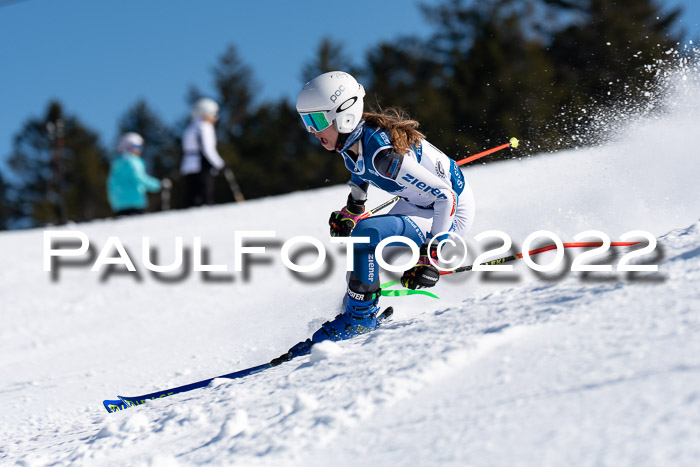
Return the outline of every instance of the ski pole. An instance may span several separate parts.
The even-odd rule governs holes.
[[[458,165],[463,165],[493,153],[509,147],[518,148],[519,142],[517,138],[514,137],[509,140],[509,142],[471,156],[463,159],[457,162]]]
[[[380,284],[381,296],[402,296],[418,294],[426,295],[435,298],[440,298],[429,292],[422,290],[403,289],[393,290],[385,290],[401,283],[399,279]],[[499,265],[508,262],[514,261],[523,257],[523,252],[518,254],[496,259],[482,263],[480,265]],[[564,248],[585,247],[598,247],[602,246],[603,242],[572,242],[570,243],[563,243]],[[440,271],[440,275],[447,275],[462,272],[471,271],[475,265],[469,265],[446,271]],[[557,244],[553,244],[529,251],[530,256],[552,250],[557,248]],[[610,246],[619,247],[636,245],[642,242],[611,242]]]
[[[399,196],[395,196],[389,200],[377,206],[371,210],[363,214],[360,218],[361,220],[366,218],[385,208],[398,201],[400,198]]]
[[[518,138],[512,137],[509,142],[471,156],[456,162],[460,166],[509,147],[517,148],[519,144]],[[364,219],[368,217],[398,201],[401,197],[396,196],[362,215],[360,219]]]
[[[523,257],[523,253],[517,253],[519,254],[496,259],[482,263],[480,265],[499,265],[508,262],[514,261]],[[563,243],[564,248],[589,247],[599,247],[604,244],[601,242],[571,242],[569,243]],[[446,271],[440,271],[440,275],[445,275],[472,270],[475,265],[469,265]],[[557,249],[556,243],[529,251],[530,256],[552,250]],[[642,242],[611,242],[609,246],[619,247],[636,245]]]
[[[164,178],[161,182],[162,189],[161,192],[161,210],[165,211],[170,209],[170,195],[172,187],[172,183],[170,179]]]
[[[224,175],[233,194],[236,202],[241,202],[245,200],[242,192],[236,180],[232,170],[228,167],[225,167],[223,171]]]

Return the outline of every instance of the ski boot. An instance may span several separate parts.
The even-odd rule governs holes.
[[[272,367],[291,360],[296,357],[310,353],[312,345],[327,340],[337,341],[350,338],[354,336],[374,330],[377,326],[378,294],[371,294],[372,299],[364,301],[353,298],[348,294],[345,299],[345,312],[337,315],[333,321],[326,321],[319,330],[314,333],[311,339],[301,342],[290,348],[287,352],[269,362]],[[364,298],[361,294],[356,294]]]
[[[313,334],[312,338],[313,344],[327,340],[337,341],[347,339],[374,330],[377,326],[377,316],[379,309],[377,305],[380,294],[375,293],[362,295],[353,293],[359,298],[354,298],[349,292],[345,299],[345,312],[338,315],[331,321],[325,322],[320,329]],[[370,298],[366,300],[361,300],[361,298]]]
[[[348,318],[349,312],[337,315],[335,319],[331,322],[325,322],[321,329],[314,333],[313,339],[308,339],[293,346],[285,353],[270,361],[270,366],[276,366],[289,361],[296,357],[310,354],[313,344],[326,340],[339,340],[348,338],[375,329],[385,322],[390,321],[393,315],[393,307],[388,307],[381,312],[377,318],[376,314],[380,311],[376,307],[377,299],[374,299],[375,304],[370,313],[371,317],[363,318]],[[346,324],[340,327],[344,333],[335,332],[331,329],[338,326],[341,322]],[[354,325],[355,333],[349,333],[348,328],[352,329]],[[375,327],[371,328],[367,326],[372,326],[372,320]],[[337,337],[340,333],[345,337]]]

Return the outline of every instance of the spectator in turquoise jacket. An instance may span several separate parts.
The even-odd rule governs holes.
[[[148,175],[143,161],[140,156],[143,146],[143,139],[138,133],[126,133],[121,138],[117,146],[118,156],[112,161],[108,181],[108,196],[111,207],[115,215],[122,215],[139,214],[145,212],[148,207],[148,200],[146,192],[158,192],[161,188],[161,182],[157,179]]]

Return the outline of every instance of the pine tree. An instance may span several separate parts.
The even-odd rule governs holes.
[[[496,0],[492,2],[468,2],[461,0],[452,0],[436,7],[427,7],[423,9],[436,27],[436,31],[429,41],[443,76],[442,85],[447,104],[446,110],[452,121],[452,126],[447,128],[448,136],[444,146],[463,157],[465,149],[472,153],[505,140],[510,136],[517,136],[527,141],[537,127],[543,126],[556,109],[557,93],[554,83],[553,64],[546,51],[542,36],[536,27],[539,11],[535,0]],[[510,156],[506,151],[489,157],[493,160]]]
[[[340,156],[334,152],[330,153],[318,145],[304,128],[295,107],[285,101],[261,105],[248,121],[240,145],[242,153],[249,155],[241,160],[239,182],[243,191],[251,197],[286,193],[291,191],[308,189],[345,182],[349,177]]]
[[[344,71],[352,75],[357,78],[361,78],[361,71],[353,65],[352,61],[345,51],[342,43],[334,40],[328,37],[324,37],[320,42],[316,51],[316,55],[302,67],[300,88],[306,83],[315,77],[321,74],[332,71]]]
[[[643,97],[645,88],[650,84],[650,77],[644,67],[664,58],[666,51],[675,47],[681,38],[675,27],[681,12],[678,8],[666,12],[653,0],[633,0],[622,2],[611,0],[543,0],[561,14],[566,14],[570,19],[568,25],[554,34],[551,43],[551,53],[557,64],[557,72],[560,85],[569,90],[569,102],[581,105],[592,102],[606,106],[625,99],[638,100]]]
[[[11,215],[9,195],[9,186],[5,181],[3,176],[0,171],[0,230],[6,230],[8,227],[11,219]]]
[[[76,117],[64,114],[61,104],[55,101],[49,104],[44,117],[30,119],[14,137],[13,151],[10,156],[9,165],[17,182],[15,186],[17,195],[16,209],[20,218],[31,226],[60,224],[70,221],[83,221],[105,216],[109,214],[105,187],[108,165],[105,151],[100,147],[97,134],[83,125]]]
[[[496,0],[485,2],[447,0],[435,6],[423,6],[424,14],[435,30],[430,39],[402,38],[380,45],[368,55],[366,71],[370,87],[367,102],[402,107],[422,123],[422,129],[434,143],[451,155],[461,157],[496,144],[514,135],[523,140],[519,154],[581,144],[571,133],[571,119],[584,133],[595,134],[590,129],[593,122],[580,117],[582,107],[591,115],[602,106],[623,104],[630,108],[640,108],[654,83],[646,66],[659,60],[680,38],[674,31],[679,11],[663,12],[654,0]],[[489,161],[511,156],[507,151],[490,156]],[[584,144],[596,143],[595,138],[589,138]]]
[[[420,129],[432,142],[443,148],[452,143],[453,132],[450,127],[454,121],[451,115],[445,91],[446,81],[443,65],[435,60],[431,45],[420,39],[406,37],[393,42],[382,43],[368,55],[365,73],[367,77],[365,81],[367,92],[364,105],[368,111],[380,111],[389,107],[394,107],[402,110],[421,123]]]
[[[221,141],[228,143],[235,143],[236,139],[241,136],[242,128],[251,112],[255,94],[258,89],[258,85],[254,80],[251,68],[242,61],[235,46],[229,45],[225,51],[219,58],[218,62],[213,71],[215,88],[218,94],[216,98],[220,106],[220,119],[217,127],[222,136]]]

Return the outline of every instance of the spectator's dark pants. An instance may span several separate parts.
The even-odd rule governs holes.
[[[185,175],[185,197],[184,201],[185,207],[200,206],[204,204],[208,205],[212,205],[214,201],[214,177],[209,170],[200,171],[202,172]]]
[[[145,212],[145,209],[137,208],[127,208],[129,209],[124,209],[114,212],[114,216],[118,217],[133,215],[142,214]]]

